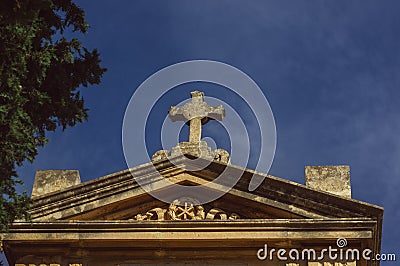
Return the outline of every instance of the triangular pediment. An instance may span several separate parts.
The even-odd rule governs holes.
[[[193,205],[193,209],[192,213],[195,217],[186,217],[190,219],[222,220],[243,219],[280,219],[303,218],[317,218],[317,216],[310,214],[308,217],[304,212],[301,216],[300,212],[290,210],[290,206],[286,206],[280,205],[276,202],[268,204],[266,199],[236,190],[232,190],[215,200],[205,203],[201,203],[195,195],[181,195],[172,187],[167,187],[159,190],[157,195],[164,194],[174,195],[171,203],[160,200],[145,192],[137,196],[114,202],[110,204],[71,216],[64,218],[70,220],[171,220],[171,206],[176,205],[185,208],[185,202],[188,209]],[[182,181],[176,184],[184,186],[198,186],[202,184],[193,182],[193,179],[198,179],[198,177],[186,173],[181,176]],[[195,216],[199,208],[204,211],[203,215]]]
[[[150,180],[146,187],[156,195],[168,195],[170,202],[176,199],[175,205],[184,205],[187,200],[188,209],[193,205],[189,218],[210,220],[219,219],[319,219],[365,217],[376,218],[382,216],[382,210],[378,207],[365,203],[314,190],[293,182],[234,166],[211,162],[202,170],[190,171],[190,160],[186,158],[175,158],[173,162],[166,160],[155,164],[156,172],[171,183],[167,184],[160,179],[152,176],[153,164],[147,164],[119,172],[68,188],[35,198],[31,213],[34,221],[59,220],[171,220],[173,215],[170,204],[158,199],[147,192],[138,184],[133,176]],[[241,178],[232,189],[225,187],[224,183],[210,184],[222,170],[234,175],[240,172]],[[184,191],[175,189],[174,184],[189,186],[210,185],[197,194],[186,195]],[[195,204],[202,201],[203,193],[216,193],[220,191],[228,191],[220,197],[210,202]],[[248,190],[249,181],[254,175],[264,179],[262,185],[252,192]]]

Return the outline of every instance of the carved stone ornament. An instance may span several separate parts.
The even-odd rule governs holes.
[[[225,116],[225,111],[222,105],[216,106],[209,106],[204,100],[204,93],[199,91],[193,91],[191,94],[191,101],[186,103],[182,106],[172,106],[168,112],[171,121],[183,121],[189,125],[189,142],[179,142],[171,151],[167,150],[160,150],[155,153],[151,159],[153,163],[162,160],[172,157],[184,155],[190,155],[201,158],[226,164],[229,164],[230,160],[230,155],[226,150],[220,149],[213,150],[208,146],[207,142],[202,140],[202,126],[210,120],[216,120],[221,121]]]
[[[165,220],[233,220],[240,219],[239,215],[235,213],[231,213],[229,216],[225,211],[215,208],[211,209],[206,213],[204,207],[200,205],[198,201],[194,199],[185,197],[185,198],[176,199],[170,204],[168,208],[154,208],[148,211],[144,214],[137,214],[132,220],[144,221],[147,220],[156,220],[160,221]]]

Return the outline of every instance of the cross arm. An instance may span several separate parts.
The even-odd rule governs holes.
[[[181,121],[185,121],[186,119],[183,112],[181,107],[173,106],[171,106],[169,111],[168,112],[170,118],[172,122]]]

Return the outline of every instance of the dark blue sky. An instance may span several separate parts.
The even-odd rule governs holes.
[[[205,59],[219,61],[235,66],[252,77],[262,89],[269,101],[275,117],[277,130],[277,146],[275,159],[270,174],[304,184],[304,165],[350,164],[353,198],[385,207],[383,245],[383,252],[396,252],[399,258],[399,232],[400,212],[398,207],[400,184],[400,15],[400,1],[153,1],[76,1],[86,12],[91,29],[83,38],[85,46],[100,50],[104,66],[108,68],[101,85],[82,90],[89,110],[89,121],[65,131],[49,134],[50,143],[42,149],[34,164],[22,167],[19,172],[30,192],[36,169],[79,169],[83,182],[126,168],[121,141],[122,123],[125,109],[133,92],[150,75],[166,66],[186,60]],[[193,89],[204,90],[207,95],[219,96],[216,86],[204,84],[190,84],[170,94],[157,108],[165,116],[170,106],[185,99]],[[213,124],[208,124],[205,134],[212,132]],[[158,141],[158,132],[154,129],[154,144]],[[151,152],[157,149],[157,145],[150,145]],[[143,126],[138,125],[138,130],[143,130]],[[229,93],[222,93],[230,99]]]

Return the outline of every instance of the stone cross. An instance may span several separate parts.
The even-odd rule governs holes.
[[[204,93],[199,91],[192,91],[191,96],[192,100],[181,107],[172,106],[169,111],[169,117],[173,122],[178,121],[184,121],[190,126],[189,143],[199,143],[201,139],[201,126],[207,123],[211,119],[213,119],[221,121],[225,115],[225,111],[222,105],[217,106],[213,107],[208,105],[204,100]]]

